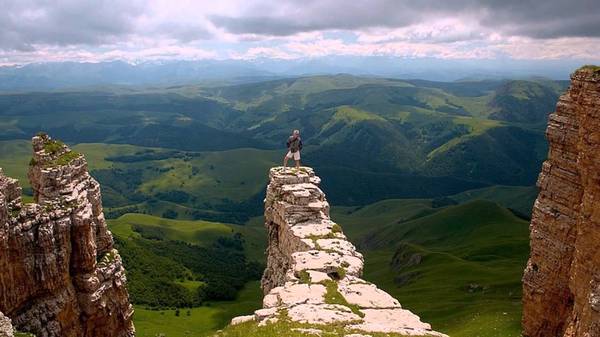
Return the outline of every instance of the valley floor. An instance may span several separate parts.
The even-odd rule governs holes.
[[[261,307],[262,303],[262,294],[259,281],[248,282],[238,295],[238,298],[234,301],[210,302],[200,307],[192,308],[182,308],[178,310],[159,310],[136,305],[134,320],[138,337],[154,337],[158,336],[171,337],[189,337],[212,336],[216,331],[221,329],[229,323],[232,317],[248,314]]]

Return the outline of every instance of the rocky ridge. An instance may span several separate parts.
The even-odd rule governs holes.
[[[127,292],[125,273],[120,256],[113,246],[112,236],[107,227],[103,214],[99,184],[89,175],[85,158],[61,143],[42,134],[33,138],[33,156],[28,174],[34,194],[35,203],[25,204],[21,201],[21,189],[17,180],[5,176],[0,168],[0,272],[0,311],[12,319],[12,324],[20,331],[30,332],[39,337],[125,337],[134,336],[135,332],[131,318],[133,311]]]
[[[558,102],[555,113],[551,114],[546,134],[550,144],[548,158],[544,163],[538,181],[540,192],[534,206],[530,228],[531,232],[531,253],[523,278],[523,335],[530,337],[596,337],[600,336],[600,137],[600,68],[587,66],[577,71],[571,76],[571,86]]]
[[[265,219],[268,232],[267,265],[262,281],[262,287],[264,292],[263,307],[252,315],[233,318],[232,325],[254,320],[262,324],[276,323],[283,315],[292,322],[302,323],[310,325],[314,333],[318,333],[320,326],[343,324],[349,336],[373,333],[385,333],[420,336],[446,336],[432,330],[430,325],[421,321],[418,316],[403,308],[397,300],[374,285],[362,279],[363,257],[347,239],[340,226],[329,218],[329,204],[319,186],[320,181],[311,168],[303,167],[298,170],[278,167],[270,169],[270,178],[265,201]]]

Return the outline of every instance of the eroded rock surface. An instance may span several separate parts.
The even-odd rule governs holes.
[[[134,328],[131,318],[133,311],[127,292],[125,273],[120,256],[113,246],[112,234],[108,231],[103,214],[99,184],[88,173],[87,164],[83,156],[72,151],[62,143],[52,140],[45,134],[33,138],[33,158],[30,164],[29,176],[36,203],[24,204],[21,200],[21,190],[17,180],[7,177],[0,171],[0,311],[12,319],[12,323],[17,330],[34,333],[38,337],[117,337],[134,336]]]
[[[270,178],[265,201],[265,218],[269,238],[267,266],[262,281],[264,293],[263,309],[257,310],[253,316],[245,316],[233,319],[232,324],[238,324],[253,319],[263,324],[275,321],[284,313],[291,321],[314,325],[317,330],[319,325],[335,324],[345,324],[349,333],[397,333],[407,335],[446,336],[432,330],[430,325],[420,321],[418,316],[403,308],[398,301],[374,285],[360,278],[363,270],[363,257],[346,238],[340,226],[329,218],[329,205],[319,186],[320,181],[311,168],[304,167],[299,170],[278,168],[270,169]]]
[[[14,336],[13,332],[13,328],[11,322],[11,321],[8,317],[4,316],[2,312],[0,312],[0,337],[12,337]]]
[[[600,70],[585,66],[572,75],[570,88],[559,100],[555,113],[551,114],[547,131],[550,148],[548,156],[538,180],[540,192],[534,206],[531,224],[531,254],[523,279],[524,286],[523,301],[524,306],[523,321],[524,335],[530,337],[569,337],[573,336],[600,337]]]

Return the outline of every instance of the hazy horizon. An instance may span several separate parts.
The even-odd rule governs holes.
[[[168,1],[64,1],[50,2],[31,0],[27,1],[4,1],[0,21],[0,67],[50,62],[91,62],[122,61],[132,63],[162,60],[228,60],[257,61],[261,60],[292,61],[344,57],[385,57],[398,60],[438,60],[496,64],[500,66],[508,62],[540,62],[591,63],[600,61],[600,15],[593,0],[564,1],[554,0],[537,3],[529,1],[496,1],[492,0],[443,2],[430,0],[417,2],[384,0],[347,3],[342,1],[222,1],[218,3],[201,1],[178,1],[175,5]]]

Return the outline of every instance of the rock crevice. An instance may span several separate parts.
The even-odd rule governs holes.
[[[112,236],[107,227],[103,214],[99,183],[88,174],[86,158],[44,134],[33,138],[33,156],[28,174],[34,195],[35,203],[24,204],[21,199],[21,189],[17,180],[7,177],[0,171],[0,311],[12,319],[12,324],[20,331],[30,332],[39,337],[133,337],[135,333],[131,318],[133,311],[126,288],[126,277],[120,256],[113,246]]]
[[[585,67],[573,73],[568,91],[561,96],[554,113],[550,115],[546,134],[550,145],[548,158],[544,163],[538,181],[540,192],[534,205],[531,224],[531,254],[523,278],[523,333],[529,337],[566,337],[577,336],[600,337],[600,71],[593,67]]]
[[[267,251],[267,266],[261,283],[264,292],[263,307],[251,315],[233,319],[232,325],[252,320],[265,324],[277,321],[284,313],[291,321],[315,325],[344,324],[349,333],[393,333],[420,336],[446,336],[432,330],[430,325],[421,321],[418,316],[403,308],[397,300],[376,286],[362,279],[363,257],[347,239],[340,226],[329,218],[329,205],[324,194],[319,187],[320,181],[311,168],[303,167],[298,170],[278,167],[270,169],[270,182],[267,188],[265,203],[265,219],[269,240]]]

